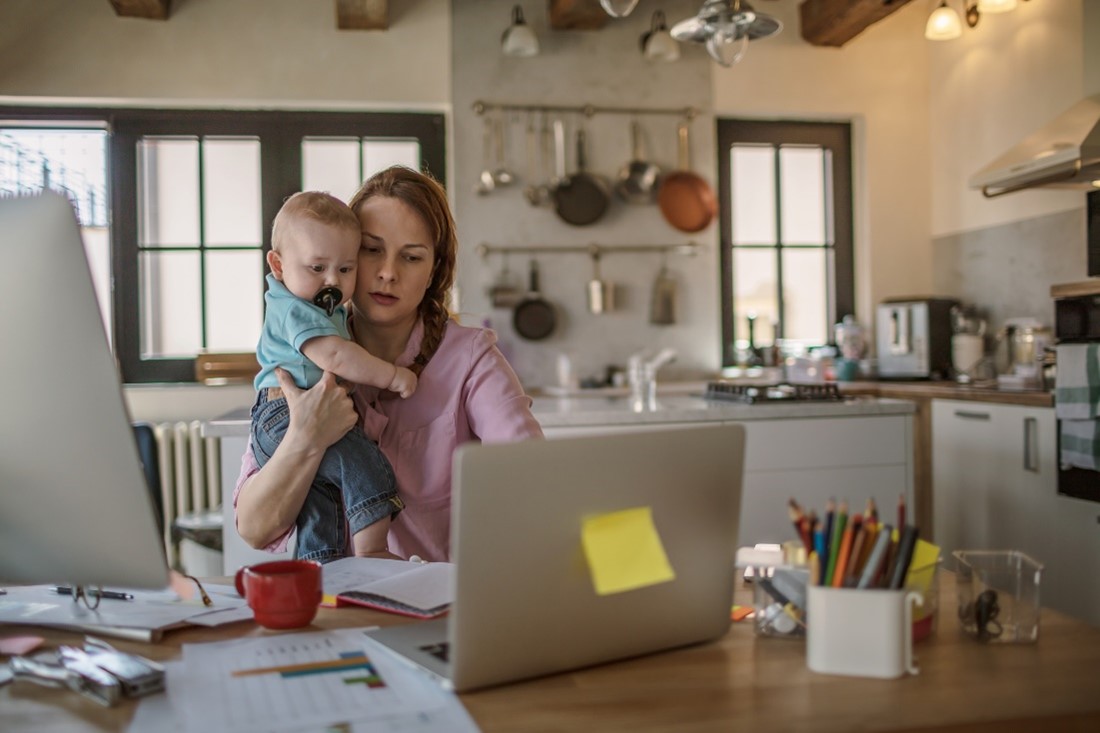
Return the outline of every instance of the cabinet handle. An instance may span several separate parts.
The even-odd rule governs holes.
[[[955,410],[954,413],[956,417],[967,419],[981,420],[986,421],[990,420],[990,413],[961,410]]]
[[[1037,442],[1037,418],[1033,417],[1026,417],[1024,420],[1024,439],[1023,466],[1024,470],[1039,473],[1039,468]]]

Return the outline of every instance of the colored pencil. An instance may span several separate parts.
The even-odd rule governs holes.
[[[788,500],[788,514],[790,519],[805,547],[807,552],[813,551],[813,545],[810,533],[810,528],[803,512],[801,508],[794,498]]]
[[[810,560],[811,573],[814,569],[815,564],[816,566],[818,585],[824,574],[824,564],[827,557],[827,543],[824,528],[821,520],[816,520],[814,528],[814,551],[810,554],[817,559]]]
[[[862,566],[860,562],[861,553],[866,542],[866,538],[869,532],[870,520],[856,516],[856,523],[858,527],[854,532],[851,551],[845,568],[842,587],[853,587],[858,577],[858,573]]]
[[[857,588],[864,589],[872,587],[883,563],[890,540],[893,528],[889,525],[882,525],[877,530],[875,543],[857,583]]]
[[[852,548],[854,536],[861,525],[861,516],[857,514],[851,520],[845,527],[841,540],[837,558],[830,584],[834,587],[842,587],[847,565]]]
[[[815,586],[820,584],[821,571],[820,568],[820,557],[815,549],[815,551],[810,552],[808,559],[809,573],[808,585]]]
[[[907,525],[901,530],[893,573],[887,587],[895,590],[903,588],[914,551],[919,532],[915,525]]]
[[[826,565],[826,572],[823,581],[826,585],[830,584],[833,577],[836,566],[838,553],[840,549],[841,541],[847,520],[847,501],[841,501],[834,520],[832,531],[829,541],[829,559]]]

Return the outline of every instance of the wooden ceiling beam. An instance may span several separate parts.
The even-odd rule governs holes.
[[[549,0],[549,11],[550,27],[554,30],[597,30],[603,27],[610,18],[601,6],[598,0]]]
[[[131,17],[160,20],[168,20],[170,0],[109,0],[116,14],[121,17]]]
[[[386,30],[388,26],[388,0],[336,0],[337,26],[339,30]]]
[[[870,26],[888,16],[907,4],[911,0],[804,0],[799,7],[800,15],[801,37],[812,45],[838,47],[842,46]]]

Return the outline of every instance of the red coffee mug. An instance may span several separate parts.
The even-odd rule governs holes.
[[[302,560],[283,560],[263,563],[241,568],[235,575],[235,585],[238,592],[253,610],[256,622],[268,629],[291,629],[309,625],[314,618],[322,598],[322,566],[319,562]]]

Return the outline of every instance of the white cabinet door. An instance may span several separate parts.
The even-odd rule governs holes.
[[[932,406],[933,434],[933,507],[936,541],[948,558],[954,549],[1009,549],[1023,551],[1044,565],[1041,587],[1041,604],[1100,625],[1100,505],[1057,495],[1056,423],[1053,409],[935,399]]]

